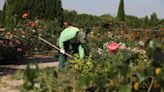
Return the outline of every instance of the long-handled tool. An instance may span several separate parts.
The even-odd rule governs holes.
[[[60,49],[56,46],[44,39],[40,37],[38,37],[38,39],[46,43],[56,49],[60,51]],[[66,55],[71,58],[75,58],[73,56],[65,52],[65,56]]]

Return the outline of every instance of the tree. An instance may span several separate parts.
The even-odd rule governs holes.
[[[55,10],[56,14],[56,16],[55,14],[57,21],[61,22],[59,23],[61,27],[62,26],[63,26],[64,17],[63,13],[62,2],[61,0],[56,0],[56,4],[55,2],[56,6],[55,4],[56,8],[56,12]]]
[[[120,3],[118,11],[117,18],[121,21],[125,21],[125,17],[124,6],[124,0],[120,0]]]
[[[2,25],[2,15],[3,11],[1,9],[0,11],[0,28]]]
[[[158,24],[158,18],[156,13],[154,12],[151,16],[151,22],[150,20],[151,24],[150,23],[151,27],[157,26]]]
[[[149,21],[148,16],[145,16],[144,20],[143,18],[143,26],[142,24],[143,28],[147,28],[148,26]]]
[[[33,18],[44,19],[50,19],[45,16],[46,15],[45,11],[47,7],[46,8],[46,3],[44,2],[47,2],[44,0],[33,0],[33,5],[32,3],[33,7],[31,11],[30,12],[32,13],[30,13]],[[55,0],[47,0],[47,1],[48,2],[53,1]],[[51,7],[51,6],[50,5],[50,7]]]
[[[74,10],[70,11],[66,10],[64,10],[64,21],[69,21],[74,22],[78,21],[76,20],[78,15],[76,11]]]

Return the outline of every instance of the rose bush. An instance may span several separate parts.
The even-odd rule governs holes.
[[[2,61],[9,60],[16,60],[24,57],[26,50],[26,48],[22,41],[17,39],[16,40],[6,39],[0,39],[0,59],[1,61],[4,60]],[[0,62],[2,63],[6,63],[7,62]]]
[[[60,26],[59,25],[58,21],[55,19],[51,21],[40,20],[36,19],[34,20],[30,19],[30,15],[28,13],[24,13],[22,16],[21,20],[19,21],[17,25],[15,25],[15,28],[11,30],[7,30],[10,28],[7,28],[1,32],[0,37],[1,35],[2,39],[1,43],[4,42],[5,42],[5,45],[1,45],[0,50],[1,48],[1,58],[9,59],[13,59],[8,57],[17,57],[16,54],[13,53],[18,52],[20,53],[18,54],[22,54],[19,52],[23,52],[22,55],[23,57],[25,53],[27,57],[28,56],[32,55],[37,53],[35,52],[39,52],[39,54],[42,54],[43,52],[48,50],[48,51],[52,50],[52,47],[42,42],[38,39],[38,36],[40,36],[45,39],[49,41],[55,45],[57,45],[57,39],[61,30],[62,30]],[[22,47],[26,47],[26,50],[25,50],[21,48],[15,48],[18,47],[21,45],[17,46],[15,43],[15,42],[19,43],[18,40],[22,43],[23,43],[23,46],[21,46]],[[3,40],[6,39],[5,41]],[[7,42],[8,41],[10,42]],[[19,58],[19,55],[18,56]]]

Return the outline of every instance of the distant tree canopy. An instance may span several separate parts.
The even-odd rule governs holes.
[[[87,14],[79,14],[75,11],[74,10],[72,11],[64,10],[64,21],[68,21],[72,22],[75,26],[83,27],[87,27],[85,26],[89,27],[93,26],[98,25],[100,20],[99,17]]]
[[[12,25],[17,23],[20,20],[23,13],[27,13],[29,14],[31,19],[35,19],[38,18],[36,19],[52,20],[57,19],[62,25],[63,19],[63,10],[61,0],[6,0],[5,3],[4,7],[3,8],[3,21],[2,21],[5,26],[12,26]]]
[[[117,18],[121,21],[125,21],[125,17],[124,4],[124,0],[120,0],[120,3],[118,11]]]
[[[114,28],[117,27],[118,22],[119,24],[118,17],[114,17],[109,14],[105,14],[100,16],[96,16],[87,14],[79,14],[74,10],[72,11],[64,10],[64,21],[69,21],[78,26],[91,27],[95,26],[104,25],[112,23],[112,24]],[[125,15],[125,19],[124,20],[126,21],[128,28],[132,29],[135,28],[135,29],[138,28],[151,28],[158,27],[159,24],[161,25],[159,27],[162,27],[164,24],[163,20],[162,19],[158,19],[157,15],[158,14],[154,13],[152,14],[151,14],[150,18],[147,16],[146,16],[143,18],[139,18],[135,16],[129,15]]]
[[[141,28],[142,26],[142,24],[143,20],[135,16],[127,15],[126,15],[125,19],[128,27],[131,28]]]

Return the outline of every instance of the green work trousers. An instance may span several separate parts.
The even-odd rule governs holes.
[[[66,65],[67,61],[67,56],[63,54],[60,53],[59,56],[59,60],[58,58],[59,62],[59,65],[58,66],[59,70],[63,70],[65,65]]]

